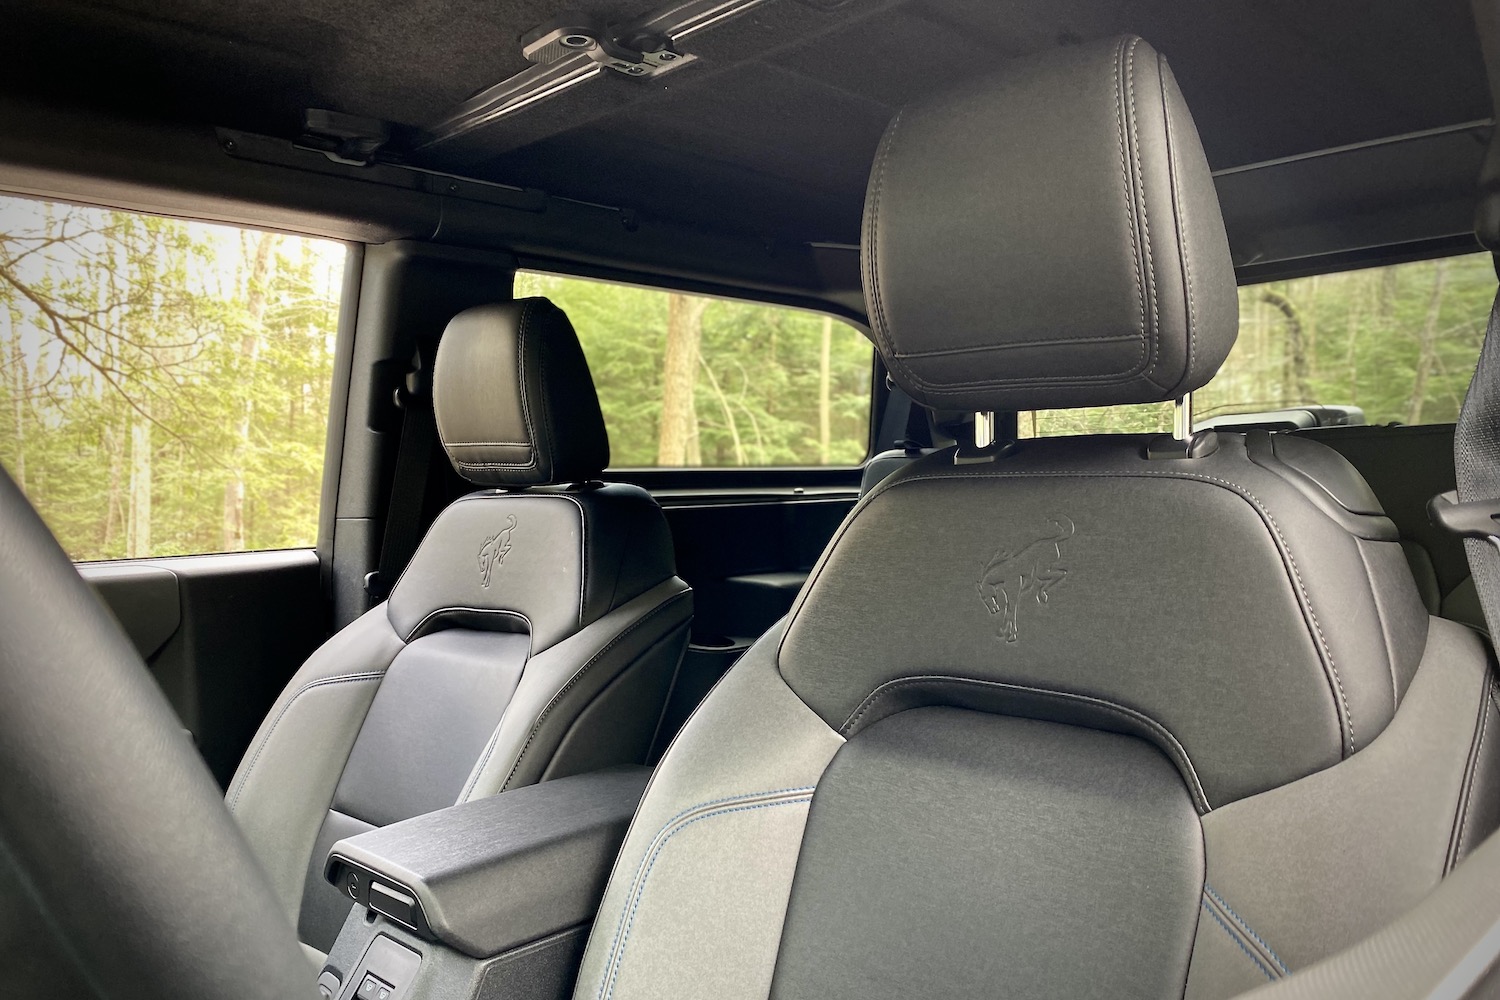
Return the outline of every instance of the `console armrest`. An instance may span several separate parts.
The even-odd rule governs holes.
[[[357,902],[422,935],[476,958],[488,958],[519,945],[592,920],[600,902],[609,873],[652,770],[644,767],[623,767],[549,781],[452,807],[338,841],[330,851],[324,876]]]

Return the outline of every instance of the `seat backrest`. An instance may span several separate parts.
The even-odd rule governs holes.
[[[351,903],[321,877],[327,850],[342,837],[517,786],[615,764],[644,763],[687,640],[692,594],[675,575],[671,538],[661,510],[643,489],[590,482],[608,463],[608,445],[595,391],[574,332],[563,313],[544,298],[467,309],[450,323],[440,343],[434,371],[433,400],[440,436],[456,471],[484,489],[453,502],[435,521],[387,600],[333,637],[298,671],[260,728],[226,798],[307,943],[327,952]]]
[[[1201,433],[1180,441],[1139,436],[1060,438],[940,451],[901,468],[862,499],[831,542],[785,622],[753,646],[692,717],[658,768],[615,869],[579,978],[578,1000],[692,997],[1227,997],[1280,977],[1370,933],[1428,891],[1497,821],[1495,741],[1482,739],[1494,710],[1487,652],[1471,630],[1427,616],[1391,523],[1353,466],[1317,443],[1267,434]],[[1170,69],[1145,42],[1130,37],[1051,52],[902,111],[888,128],[873,169],[864,215],[865,292],[876,342],[895,379],[919,404],[980,412],[1172,400],[1206,383],[1230,350],[1238,323],[1233,270],[1207,164]]]

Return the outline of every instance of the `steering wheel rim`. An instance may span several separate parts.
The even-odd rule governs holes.
[[[0,932],[47,935],[70,969],[37,960],[0,977],[6,995],[52,995],[59,984],[81,980],[99,996],[228,999],[315,996],[314,975],[291,924],[200,757],[185,738],[179,721],[113,617],[94,595],[6,472],[0,468],[0,664],[0,883],[13,882],[21,891],[0,895]],[[28,949],[31,942],[2,941],[6,953]]]

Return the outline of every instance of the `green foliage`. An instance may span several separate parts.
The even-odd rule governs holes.
[[[1354,405],[1363,409],[1367,423],[1442,423],[1455,421],[1483,340],[1487,315],[1497,287],[1491,255],[1478,254],[1247,286],[1239,290],[1241,328],[1236,346],[1215,380],[1195,394],[1195,415],[1200,419],[1226,413],[1262,411],[1303,404]],[[1020,423],[1023,436],[1171,430],[1171,404],[1023,413]]]
[[[694,388],[700,463],[705,466],[856,465],[868,452],[873,346],[859,331],[839,321],[832,322],[829,373],[829,453],[823,456],[820,425],[821,355],[824,317],[809,311],[712,298],[703,314],[699,372]],[[517,275],[516,296],[546,296],[567,312],[578,333],[593,373],[610,436],[613,464],[621,468],[657,465],[669,294],[659,290],[529,272]]]
[[[80,560],[312,545],[316,534],[340,278],[346,249],[340,244],[118,212],[0,198],[0,456],[69,553]]]

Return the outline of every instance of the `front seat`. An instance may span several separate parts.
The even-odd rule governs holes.
[[[1490,655],[1473,631],[1426,614],[1390,523],[1355,470],[1333,451],[1295,438],[1205,432],[1185,440],[1130,435],[1045,439],[938,452],[900,469],[855,506],[784,621],[759,641],[699,707],[657,769],[614,870],[580,973],[577,1000],[688,998],[1228,997],[1264,985],[1357,941],[1412,907],[1496,826],[1498,758]],[[1235,279],[1209,168],[1172,72],[1147,43],[1128,38],[1052,52],[899,112],[881,142],[866,197],[863,246],[866,301],[877,346],[898,383],[924,406],[980,412],[1169,401],[1207,383],[1231,348],[1237,328]]]
[[[440,438],[457,473],[483,489],[453,502],[433,524],[387,599],[333,637],[294,676],[258,731],[228,790],[227,801],[306,945],[326,954],[349,912],[352,902],[322,879],[327,851],[337,839],[517,786],[621,763],[644,763],[688,638],[692,592],[675,575],[672,541],[661,509],[640,487],[590,482],[608,463],[609,447],[596,393],[575,333],[562,311],[543,298],[470,308],[452,319],[439,343],[431,391]]]

